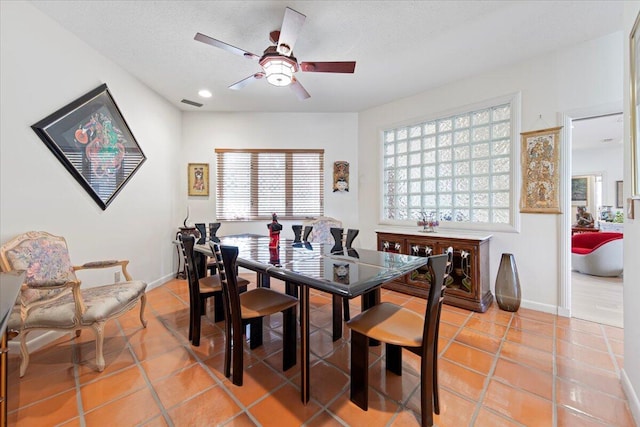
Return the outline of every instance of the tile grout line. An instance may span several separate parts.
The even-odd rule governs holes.
[[[609,337],[603,325],[599,324],[600,328],[603,335],[609,356],[611,359],[618,379],[620,379],[620,372],[621,370],[618,364],[617,358],[614,352],[610,343]]]
[[[76,387],[76,395],[80,425],[82,427],[86,427],[86,422],[84,414],[84,410],[82,400],[80,380],[79,365],[79,358],[77,352],[77,344],[73,338],[72,341],[71,347],[72,353],[72,359],[74,374],[74,379]]]
[[[472,416],[470,421],[470,425],[474,425],[483,406],[483,402],[496,369],[501,354],[502,348],[507,339],[507,336],[512,324],[514,316],[512,312],[509,320],[497,351],[494,357],[493,363],[488,372],[485,379],[483,388],[480,394],[476,403],[476,408]]]
[[[130,342],[128,338],[126,347],[130,352],[133,358],[135,366],[139,369],[145,381],[146,385],[154,400],[161,410],[160,414],[167,423],[169,427],[173,427],[174,425],[168,414],[166,409],[147,375]],[[152,306],[152,304],[147,304],[149,305],[148,309],[152,311],[155,318],[159,319],[159,313]],[[122,334],[126,337],[126,335],[118,319],[118,325]],[[145,327],[139,332],[147,328]],[[155,419],[156,417],[151,418]]]

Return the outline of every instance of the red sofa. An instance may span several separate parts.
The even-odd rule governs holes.
[[[572,258],[572,269],[581,273],[599,276],[615,277],[621,275],[623,270],[623,234],[615,232],[594,232],[592,233],[582,233],[573,235],[571,244]]]

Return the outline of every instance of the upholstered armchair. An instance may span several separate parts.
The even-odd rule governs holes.
[[[21,235],[8,242],[0,248],[0,266],[3,271],[26,270],[25,282],[10,316],[7,329],[14,336],[19,337],[21,354],[20,377],[24,376],[29,362],[26,337],[31,330],[75,331],[77,337],[83,329],[92,329],[96,338],[96,363],[98,372],[105,368],[103,353],[104,325],[108,320],[116,318],[134,307],[141,300],[140,319],[145,328],[144,310],[146,301],[146,284],[141,281],[133,281],[127,270],[128,260],[115,260],[96,262],[90,262],[77,267],[71,264],[66,242],[64,238],[44,232],[33,231]],[[104,286],[81,289],[81,282],[76,276],[76,272],[82,270],[108,268],[119,267],[126,281]]]
[[[309,241],[317,243],[323,243],[332,244],[334,240],[330,230],[332,227],[337,228],[342,227],[342,222],[334,218],[321,216],[315,219],[303,222],[305,226],[311,226],[312,228],[311,234]],[[302,240],[307,241],[307,239],[305,238]],[[305,231],[305,235],[306,237],[306,229]]]

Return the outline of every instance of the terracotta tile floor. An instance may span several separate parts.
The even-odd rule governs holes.
[[[224,345],[223,323],[214,324],[204,317],[201,345],[193,348],[188,341],[188,296],[185,281],[174,280],[148,293],[147,328],[142,330],[135,309],[107,325],[105,343],[106,370],[100,374],[94,371],[95,346],[90,331],[75,340],[66,336],[32,354],[30,365],[24,378],[18,378],[19,358],[14,350],[10,353],[9,380],[9,424],[22,426],[88,426],[101,425],[190,426],[194,425],[261,426],[418,426],[419,396],[418,359],[404,351],[404,369],[401,378],[383,371],[383,347],[372,347],[370,357],[370,411],[364,412],[349,401],[349,337],[331,342],[331,301],[327,294],[311,292],[311,401],[304,407],[299,396],[299,364],[285,373],[281,371],[281,314],[265,320],[264,345],[252,352],[246,347],[244,387],[233,386],[223,375]],[[500,311],[495,304],[484,315],[444,305],[439,345],[440,359],[439,369],[441,412],[435,419],[436,426],[634,426],[618,376],[623,362],[622,330],[614,327],[522,309],[516,314]],[[382,298],[415,310],[424,311],[423,300],[384,290]],[[359,312],[359,298],[351,303],[352,314]],[[283,289],[282,283],[275,281],[272,287]]]

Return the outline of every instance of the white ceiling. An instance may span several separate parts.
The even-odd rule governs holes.
[[[617,147],[623,145],[623,118],[622,113],[578,120],[572,121],[572,150],[579,150],[605,148]]]
[[[614,1],[196,1],[69,1],[33,1],[35,6],[181,109],[191,111],[199,109],[179,102],[184,98],[204,103],[200,110],[217,111],[356,112],[492,69],[617,31],[622,30],[622,2]],[[199,32],[258,55],[269,45],[269,32],[280,28],[286,6],[307,16],[295,46],[295,55],[299,61],[357,61],[355,74],[308,73],[298,72],[296,76],[312,97],[300,102],[290,89],[271,86],[264,80],[256,81],[239,91],[228,90],[228,86],[260,70],[258,63],[194,40],[194,35]],[[213,91],[213,98],[200,99],[196,93],[203,88]]]

